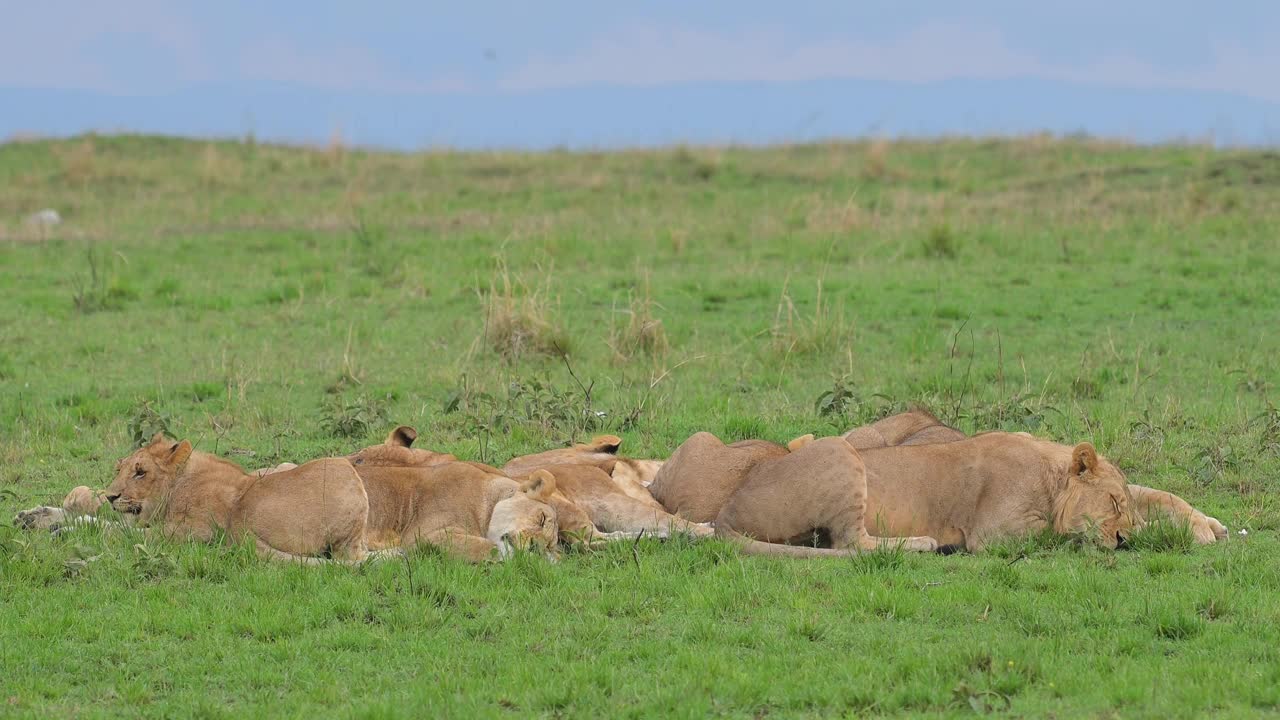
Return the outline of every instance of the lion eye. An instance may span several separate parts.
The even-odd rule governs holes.
[[[143,477],[147,473],[144,469],[138,466],[135,470],[134,477],[139,478]]]

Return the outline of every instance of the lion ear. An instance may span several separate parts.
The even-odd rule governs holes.
[[[813,434],[809,433],[796,438],[787,443],[787,447],[792,453],[799,450],[813,442],[815,438]]]
[[[392,446],[398,446],[408,448],[416,441],[418,434],[415,428],[405,425],[400,425],[390,432],[385,441],[384,444]]]
[[[554,475],[544,469],[540,469],[531,474],[527,480],[519,487],[530,499],[545,502],[556,489],[556,481]]]
[[[604,435],[595,437],[589,445],[600,452],[613,454],[617,452],[622,442],[620,437],[613,435]]]
[[[170,446],[167,454],[166,461],[172,466],[176,466],[182,464],[189,458],[193,451],[193,446],[189,441],[183,440]]]
[[[1098,464],[1098,457],[1094,446],[1088,442],[1082,442],[1073,449],[1071,466],[1070,471],[1072,475],[1080,476],[1095,471]]]

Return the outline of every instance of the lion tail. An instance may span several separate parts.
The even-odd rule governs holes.
[[[722,525],[717,525],[715,532],[716,536],[734,543],[739,547],[741,553],[745,555],[798,558],[847,558],[857,554],[856,550],[844,550],[787,545],[764,542],[752,539]]]

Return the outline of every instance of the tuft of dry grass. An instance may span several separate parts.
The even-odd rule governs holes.
[[[823,298],[823,276],[818,277],[817,286],[817,295],[812,315],[806,316],[798,310],[789,293],[789,275],[784,281],[770,334],[774,349],[785,354],[827,353],[843,351],[851,346],[853,338],[852,325],[845,321],[843,303],[834,306]]]
[[[551,297],[551,272],[542,273],[542,283],[530,285],[517,277],[513,278],[504,260],[499,257],[494,278],[490,282],[488,291],[482,298],[485,321],[481,338],[489,348],[504,359],[511,360],[528,354],[563,355],[569,351],[569,340],[565,329],[555,321],[556,302]]]
[[[57,155],[61,168],[61,175],[67,183],[78,186],[83,186],[95,179],[98,174],[98,164],[96,147],[93,135],[87,135],[80,142],[69,145],[58,144],[54,146],[54,151]]]
[[[202,154],[202,162],[200,168],[200,178],[207,187],[232,186],[238,183],[242,176],[243,165],[237,158],[224,156],[218,149],[218,143],[208,142]]]
[[[654,308],[659,306],[652,299],[648,275],[644,273],[641,292],[629,292],[628,308],[624,310],[615,309],[613,322],[608,342],[616,361],[621,362],[640,354],[655,357],[664,355],[670,347],[662,320],[654,316]],[[621,325],[616,321],[619,314],[624,314],[628,317],[625,325]]]
[[[888,162],[890,143],[886,138],[878,138],[870,143],[867,149],[862,173],[864,177],[870,180],[877,180],[885,178],[889,174]]]
[[[346,154],[346,145],[343,132],[341,126],[335,126],[331,133],[327,144],[324,151],[331,164],[336,166],[341,164]]]

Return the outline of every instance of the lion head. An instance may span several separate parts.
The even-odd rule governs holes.
[[[1136,523],[1132,508],[1132,500],[1124,474],[1110,462],[1099,456],[1091,443],[1083,442],[1074,447],[1067,473],[1067,484],[1054,500],[1054,531],[1061,534],[1096,534],[1097,542],[1113,550],[1124,542]]]
[[[158,432],[149,443],[116,463],[116,478],[105,492],[105,499],[118,512],[127,517],[134,517],[139,523],[146,524],[162,506],[165,499],[194,449],[189,441],[171,441]]]
[[[355,466],[365,465],[372,467],[423,467],[457,461],[456,457],[450,454],[414,448],[412,446],[419,434],[412,426],[402,425],[392,430],[382,444],[370,446],[348,456],[348,460]]]
[[[499,546],[499,555],[504,558],[509,557],[515,549],[530,550],[553,554],[557,545],[559,526],[556,511],[549,502],[556,488],[555,477],[548,470],[538,470],[531,474],[528,479],[520,483],[512,494],[502,499],[495,505],[490,517],[487,534],[488,539]]]

